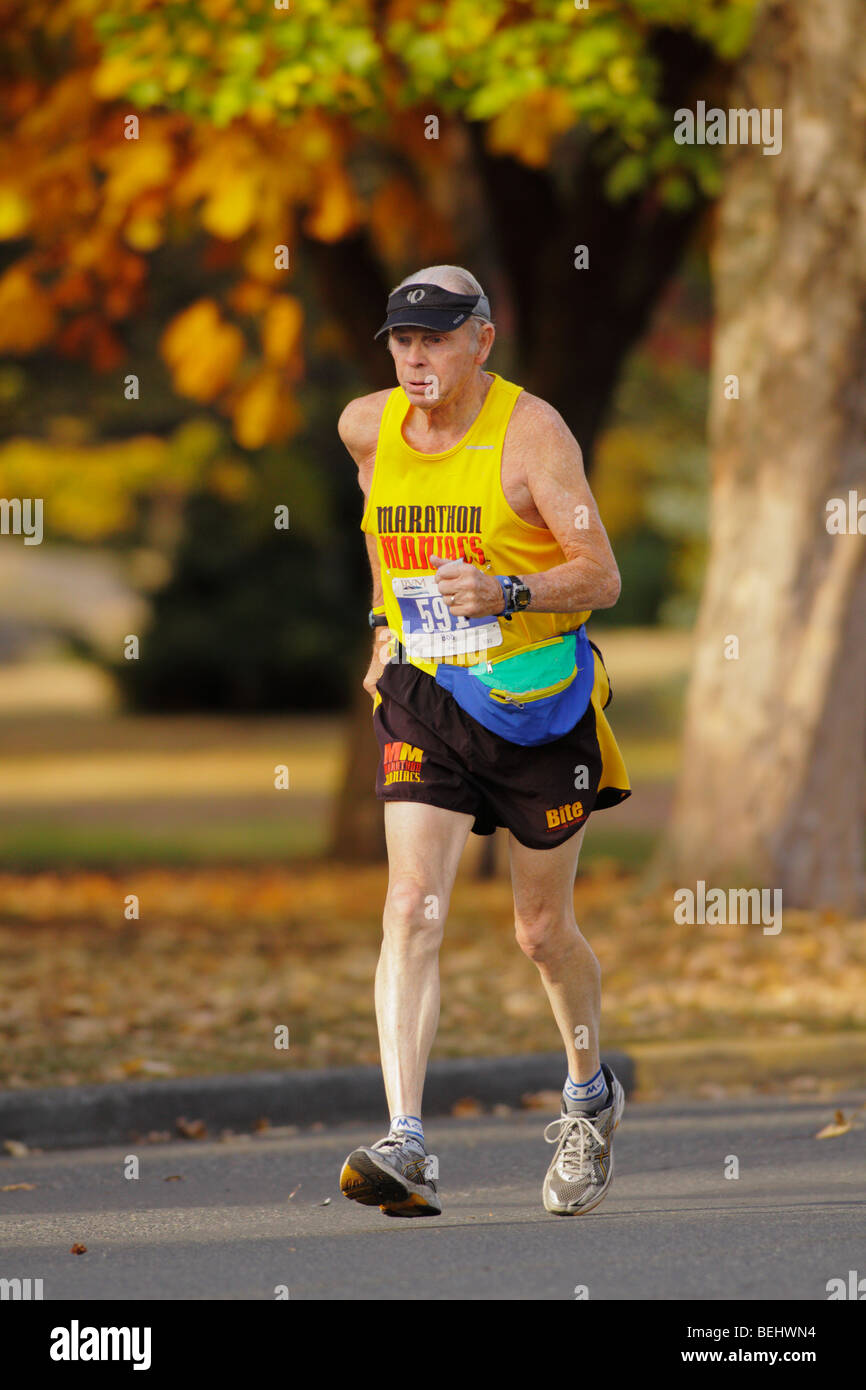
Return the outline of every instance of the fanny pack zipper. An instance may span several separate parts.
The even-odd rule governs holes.
[[[490,697],[500,703],[510,704],[522,709],[525,704],[548,697],[565,689],[574,679],[577,673],[576,665],[571,673],[565,678],[548,687],[533,691],[519,692],[519,699],[514,693],[503,690],[489,689]]]

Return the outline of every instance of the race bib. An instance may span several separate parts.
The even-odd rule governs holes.
[[[498,620],[489,616],[470,617],[453,615],[440,592],[434,575],[393,578],[392,588],[400,608],[403,632],[403,644],[409,656],[427,660],[438,660],[453,656],[481,654],[504,641]]]

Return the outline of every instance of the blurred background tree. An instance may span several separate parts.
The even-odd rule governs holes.
[[[378,816],[364,817],[375,751],[359,680],[369,579],[357,529],[361,497],[332,425],[350,395],[392,383],[389,358],[372,340],[389,287],[418,265],[445,259],[470,265],[489,289],[501,333],[494,367],[557,405],[582,444],[623,568],[626,596],[612,622],[689,622],[694,613],[706,518],[698,417],[703,413],[705,341],[676,366],[635,352],[676,273],[678,292],[701,281],[706,212],[722,191],[722,166],[713,147],[674,143],[674,110],[706,103],[781,104],[801,115],[812,89],[828,92],[822,135],[803,117],[792,163],[729,147],[723,213],[731,256],[717,255],[724,346],[746,340],[789,354],[787,333],[823,363],[813,409],[824,413],[824,456],[848,461],[803,475],[799,503],[860,476],[857,450],[848,446],[862,392],[857,370],[863,280],[849,256],[862,149],[841,149],[863,103],[855,59],[863,50],[863,20],[852,0],[828,10],[822,44],[791,0],[765,4],[753,46],[753,0],[637,0],[578,9],[562,0],[453,0],[445,5],[314,0],[285,10],[263,0],[133,3],[109,13],[95,0],[5,7],[4,159],[0,189],[0,349],[14,360],[0,382],[13,437],[0,455],[0,484],[51,476],[48,535],[105,540],[124,551],[151,600],[148,636],[137,664],[104,655],[134,705],[258,710],[336,705],[357,691],[333,851],[353,858],[382,849]],[[862,545],[826,547],[826,533],[802,532],[800,568],[822,597],[803,633],[831,632],[785,736],[774,723],[773,704],[789,694],[800,647],[784,622],[750,604],[777,654],[775,682],[759,679],[762,735],[715,734],[717,635],[732,563],[754,582],[768,562],[761,492],[785,515],[784,480],[770,465],[804,434],[784,432],[809,392],[786,401],[758,361],[743,361],[754,376],[755,410],[710,414],[717,459],[748,456],[745,437],[724,432],[748,420],[757,482],[717,461],[714,505],[716,552],[705,608],[676,834],[681,866],[716,845],[718,864],[760,864],[806,902],[815,872],[793,872],[797,831],[781,792],[733,838],[716,832],[736,819],[737,793],[720,772],[725,751],[766,770],[789,764],[795,800],[842,785],[835,832],[821,811],[812,859],[820,859],[844,825],[845,851],[817,892],[849,901],[861,894],[862,787],[844,759],[862,769],[863,720],[855,670],[844,662],[850,625],[862,608]],[[808,245],[823,246],[828,302],[842,305],[822,348],[812,330],[823,305],[773,261],[777,237],[799,264]],[[817,738],[843,675],[845,715],[833,757]],[[786,575],[783,546],[769,588],[792,614],[808,597]],[[760,256],[740,263],[752,209],[767,201]],[[775,39],[816,50],[771,80]],[[815,208],[815,173],[827,157],[837,204]],[[801,318],[777,343],[764,325],[787,302]],[[289,509],[289,531],[274,529],[277,506]],[[809,753],[783,750],[800,729]],[[698,770],[716,767],[710,798]]]
[[[389,289],[409,271],[440,260],[467,263],[489,288],[499,331],[492,368],[554,402],[579,438],[625,580],[621,603],[592,621],[613,670],[615,724],[638,793],[586,837],[580,891],[608,987],[607,1044],[627,1047],[660,1095],[706,1082],[709,1039],[713,1080],[763,1088],[774,1068],[801,1092],[855,1084],[862,1074],[863,932],[826,908],[858,903],[862,880],[866,597],[861,534],[828,535],[826,500],[865,488],[863,208],[866,11],[858,0],[589,0],[329,0],[126,0],[0,0],[0,414],[0,496],[45,498],[45,546],[0,535],[0,946],[9,965],[0,1002],[6,1085],[270,1067],[273,1008],[292,1020],[294,1066],[375,1063],[379,1050],[370,1006],[384,866],[333,862],[382,854],[382,813],[372,793],[375,744],[360,676],[367,659],[369,578],[356,477],[334,427],[349,397],[394,383],[388,353],[372,341]],[[531,962],[502,950],[514,913],[507,881],[464,882],[493,846],[470,839],[449,917],[439,1049],[453,1056],[542,1051],[556,1042]],[[670,882],[713,881],[781,886],[788,915],[773,950],[755,929],[671,923]],[[673,111],[696,102],[784,107],[783,153],[674,144]],[[667,832],[678,760],[681,780],[657,893],[639,875]],[[140,922],[117,921],[130,882],[148,908]],[[126,632],[142,636],[138,661],[120,659]],[[290,767],[291,789],[274,789],[274,762]],[[683,741],[682,699],[690,662],[694,676]],[[739,637],[739,661],[721,663],[728,635]],[[741,379],[737,404],[722,389],[729,372]]]
[[[72,421],[82,502],[92,534],[135,549],[152,600],[149,631],[137,663],[107,658],[133,705],[149,709],[327,707],[357,695],[333,848],[349,858],[381,851],[381,830],[358,814],[376,756],[357,672],[365,659],[366,560],[357,534],[361,496],[332,424],[350,395],[391,384],[390,359],[372,340],[389,287],[420,264],[448,260],[470,265],[489,289],[500,331],[495,368],[556,404],[581,442],[589,466],[622,369],[719,185],[713,150],[673,143],[672,111],[698,91],[721,90],[752,23],[751,1],[571,5],[459,1],[444,5],[315,0],[285,11],[263,1],[153,4],[139,0],[113,13],[91,0],[38,2],[6,9],[6,156],[0,205],[4,255],[0,289],[0,349],[27,364],[2,378],[13,431],[31,439]],[[641,622],[677,613],[679,527],[700,521],[700,504],[671,527],[659,489],[676,489],[663,433],[648,451],[633,413],[654,389],[652,369],[634,385],[620,431],[608,444],[609,501],[629,472],[639,496],[624,519],[621,550],[629,597],[617,619]],[[108,490],[124,517],[107,517],[92,474],[107,439],[155,435],[170,446],[191,412],[211,426],[209,447],[170,494],[155,451],[150,482],[122,469]],[[699,493],[686,447],[679,486]],[[290,509],[290,532],[274,532],[273,507]],[[48,534],[64,534],[64,516],[51,503]],[[14,463],[0,452],[0,477],[12,487]],[[683,388],[668,380],[672,421]]]

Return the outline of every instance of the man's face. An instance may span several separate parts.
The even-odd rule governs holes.
[[[493,328],[483,324],[479,333],[475,324],[468,321],[447,334],[410,326],[391,329],[388,346],[394,359],[397,379],[412,404],[423,410],[430,410],[457,393],[479,365],[483,364],[489,354],[493,336]]]

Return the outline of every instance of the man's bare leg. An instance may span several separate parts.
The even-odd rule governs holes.
[[[573,892],[578,859],[586,826],[561,845],[546,851],[526,848],[510,834],[509,841],[517,941],[526,954],[536,964],[565,1046],[570,1076],[577,1082],[586,1083],[599,1071],[599,1038],[601,995],[601,972],[597,958],[575,922]],[[576,1047],[575,1028],[586,1027],[585,1046]]]
[[[389,865],[389,883],[383,918],[383,941],[375,981],[375,1000],[383,1075],[390,1113],[420,1116],[425,1073],[439,1018],[439,975],[438,954],[458,864],[473,822],[471,815],[413,802],[386,802],[384,809]]]
[[[562,1114],[543,1131],[546,1141],[557,1146],[541,1188],[545,1210],[558,1215],[576,1215],[593,1211],[607,1194],[613,1174],[612,1138],[624,1109],[624,1089],[609,1067],[602,1071],[599,1054],[600,996],[601,973],[597,959],[574,920],[573,883],[585,827],[562,845],[546,852],[527,849],[511,837],[511,858],[517,940],[537,966],[565,1046],[571,1083],[563,1096]]]

